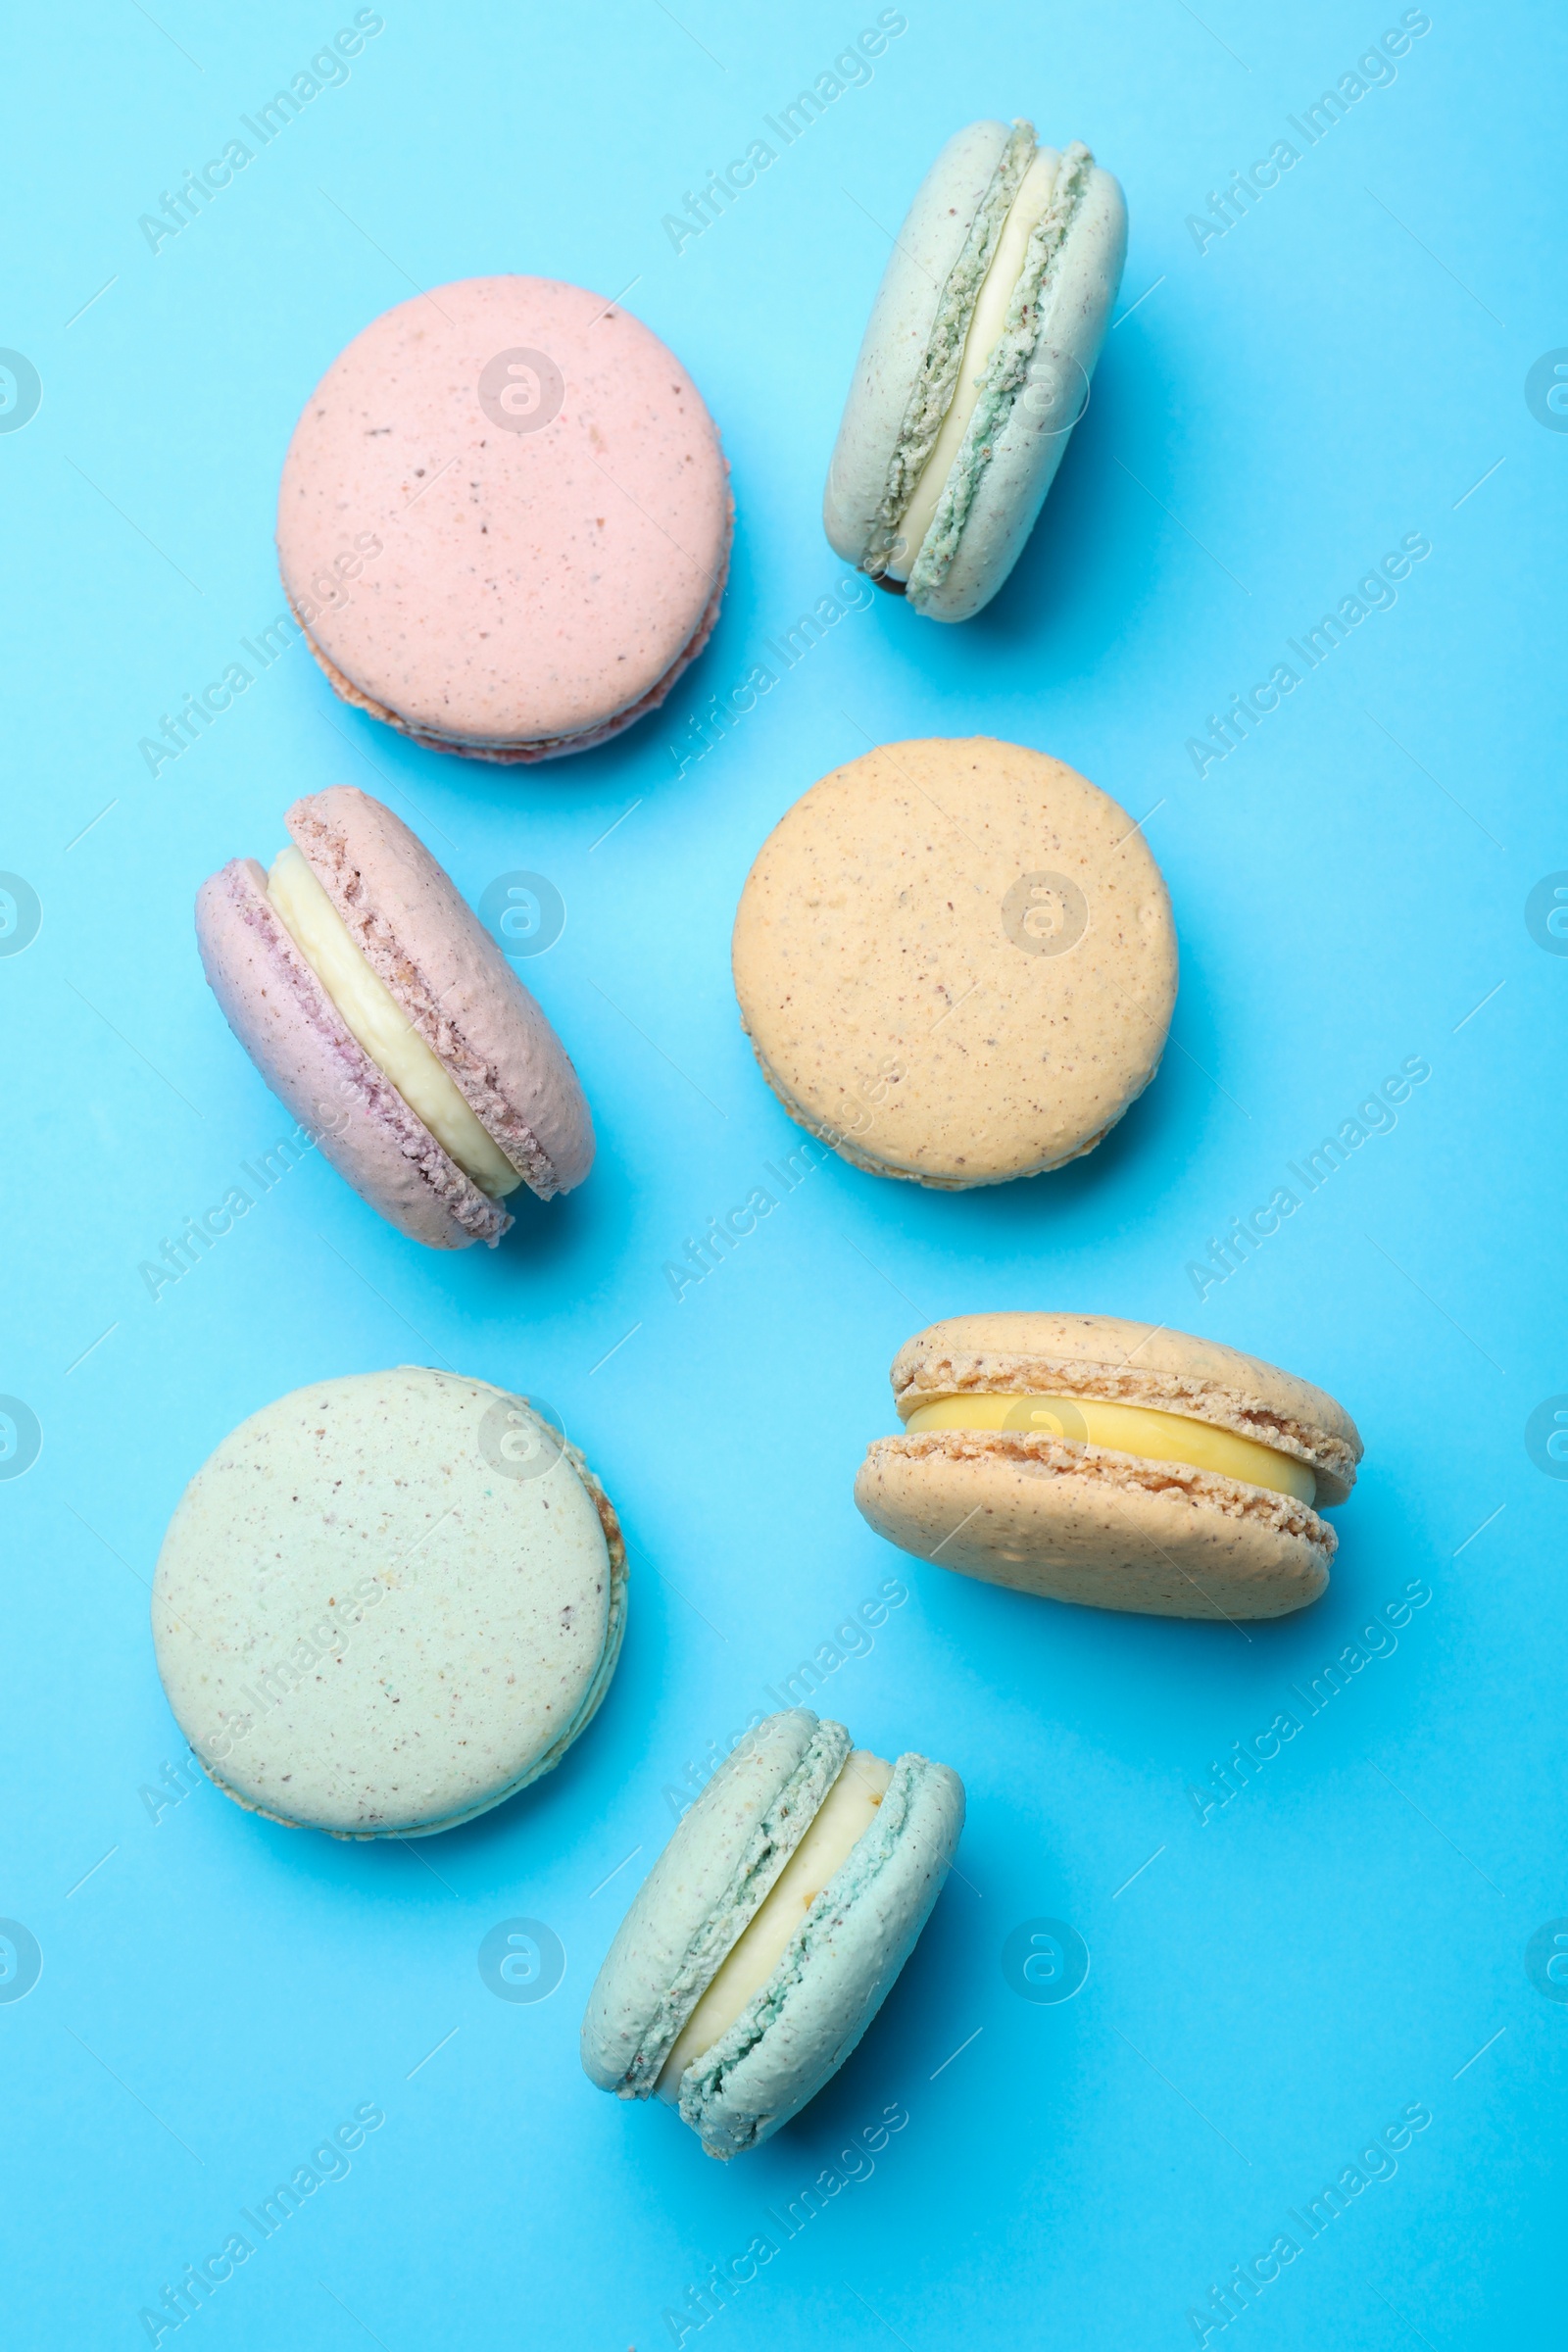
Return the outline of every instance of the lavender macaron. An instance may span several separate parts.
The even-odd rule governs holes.
[[[552,1025],[441,866],[397,815],[363,791],[340,785],[296,802],[284,818],[291,840],[268,873],[255,858],[234,858],[200,888],[195,926],[205,972],[231,1028],[270,1087],[345,1179],[401,1233],[436,1249],[497,1243],[513,1221],[504,1200],[522,1184],[543,1200],[580,1184],[594,1159],[593,1124],[581,1084]]]

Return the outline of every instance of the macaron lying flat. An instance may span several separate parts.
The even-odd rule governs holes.
[[[234,859],[201,887],[196,904],[197,938],[206,974],[232,1029],[269,1084],[346,1180],[402,1233],[437,1249],[497,1242],[513,1221],[502,1201],[522,1183],[544,1200],[579,1184],[592,1164],[594,1141],[589,1108],[572,1065],[544,1013],[436,860],[395,813],[356,788],[337,786],[295,803],[284,819],[292,840],[268,874],[255,858]]]
[[[950,1769],[911,1753],[890,1763],[852,1747],[846,1728],[802,1709],[767,1717],[727,1758],[683,1819],[636,1897],[598,1975],[581,2030],[583,2065],[594,2083],[626,2099],[659,2095],[677,2107],[711,2156],[727,2158],[766,2139],[814,2096],[856,2047],[909,1955],[946,1877],[964,1820],[963,1785]]]
[[[243,1806],[276,1821],[356,1838],[431,1835],[483,1813],[556,1766],[601,1705],[619,1655],[625,1617],[625,1552],[615,1512],[578,1450],[523,1400],[486,1383],[415,1367],[315,1383],[269,1405],[230,1433],[190,1483],[170,1524],[156,1569],[151,1616],[159,1670],[177,1724],[215,1784]]]
[[[659,705],[712,632],[727,571],[732,516],[727,468],[714,426],[690,376],[660,339],[623,310],[578,287],[546,278],[511,275],[459,281],[400,305],[368,325],[332,364],[301,415],[283,467],[276,533],[283,584],[317,660],[341,698],[431,748],[493,760],[537,760],[602,744]]]
[[[1061,151],[1037,145],[1031,123],[973,123],[950,140],[923,183],[898,237],[867,327],[830,466],[823,523],[833,548],[935,620],[959,621],[972,616],[997,593],[1018,558],[1083,410],[1122,273],[1127,220],[1120,187],[1078,141]]]
[[[866,754],[817,783],[788,811],[759,853],[740,901],[731,947],[736,997],[762,1073],[789,1114],[859,1168],[943,1189],[963,1189],[1040,1174],[1093,1150],[1156,1074],[1174,1006],[1178,957],[1168,894],[1142,830],[1118,804],[1062,762],[1016,745],[977,738],[898,743]]]
[[[1006,1312],[951,1318],[916,1335],[898,1352],[891,1375],[903,1435],[873,1442],[856,1481],[856,1503],[876,1531],[919,1558],[1026,1592],[1106,1608],[1182,1617],[1242,1619],[1280,1616],[1315,1600],[1325,1588],[1338,1538],[1319,1512],[1348,1498],[1363,1449],[1354,1422],[1334,1399],[1302,1380],[1223,1345],[1115,1317]]]

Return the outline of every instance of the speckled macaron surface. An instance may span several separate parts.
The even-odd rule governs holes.
[[[761,849],[743,891],[733,936],[733,972],[742,1017],[765,1078],[791,1115],[861,1168],[941,1188],[961,1189],[1044,1173],[1095,1148],[1157,1072],[1175,1000],[1178,949],[1167,890],[1141,829],[1121,806],[1061,761],[1022,747],[982,737],[895,743],[869,752],[816,783],[786,814]]]
[[[193,1478],[172,1518],[156,1570],[151,1616],[159,1670],[178,1726],[215,1782],[243,1806],[280,1822],[356,1838],[426,1835],[479,1815],[556,1765],[598,1709],[617,1661],[625,1614],[625,1553],[614,1510],[579,1453],[521,1399],[481,1382],[416,1367],[316,1383],[278,1399],[234,1429]]]
[[[652,330],[604,297],[551,278],[512,275],[457,281],[397,306],[363,330],[330,367],[303,411],[284,464],[276,530],[283,582],[319,663],[343,698],[435,748],[497,760],[538,760],[603,742],[659,704],[711,632],[722,591],[732,529],[728,472],[713,423],[689,374]]]
[[[891,1372],[897,1410],[905,1423],[942,1400],[1011,1399],[1005,1427],[913,1429],[872,1443],[856,1481],[855,1499],[866,1520],[894,1544],[943,1567],[1045,1597],[1141,1613],[1235,1620],[1278,1616],[1306,1605],[1325,1590],[1338,1539],[1320,1511],[1348,1497],[1363,1448],[1354,1421],[1329,1395],[1292,1374],[1215,1342],[1122,1318],[1051,1312],[1000,1312],[952,1318],[917,1335],[901,1349]],[[1085,1422],[1098,1405],[1132,1408],[1196,1426],[1199,1441],[1162,1459],[1157,1437],[1138,1454],[1093,1439]],[[1264,1447],[1310,1499],[1194,1462],[1209,1431]],[[1028,1400],[1053,1400],[1042,1427]],[[1144,1426],[1172,1435],[1164,1419]]]
[[[769,2138],[812,2098],[858,2045],[912,1950],[953,1861],[964,1818],[963,1785],[950,1768],[908,1752],[898,1758],[871,1824],[814,1898],[771,1972],[730,2026],[679,2078],[679,2112],[710,2155],[726,2160]],[[685,2022],[801,1843],[851,1754],[846,1728],[800,1709],[766,1719],[720,1767],[679,1826],[634,1900],[599,1974],[582,2027],[583,2064],[592,2081],[627,2099],[649,2096]]]

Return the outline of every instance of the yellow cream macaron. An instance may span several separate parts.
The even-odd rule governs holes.
[[[904,1434],[873,1443],[857,1480],[856,1502],[872,1526],[903,1548],[945,1567],[1048,1597],[1145,1613],[1233,1619],[1276,1616],[1307,1604],[1324,1590],[1338,1539],[1319,1512],[1348,1498],[1363,1447],[1352,1420],[1330,1396],[1297,1377],[1219,1344],[1118,1317],[995,1312],[934,1324],[901,1348],[891,1375]]]

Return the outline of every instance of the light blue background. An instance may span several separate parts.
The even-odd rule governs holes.
[[[1560,2219],[1567,2014],[1526,1977],[1526,1940],[1567,1908],[1561,1757],[1567,1493],[1526,1455],[1526,1417],[1568,1385],[1562,1335],[1563,961],[1526,932],[1527,892],[1568,862],[1561,784],[1565,436],[1526,408],[1526,371],[1568,338],[1561,265],[1563,25],[1547,7],[1434,4],[1432,31],[1239,224],[1200,255],[1184,220],[1399,18],[1393,5],[931,6],[732,209],[677,256],[660,221],[876,17],[847,0],[580,10],[386,3],[384,32],[196,221],[153,256],[136,221],[355,13],[75,0],[12,27],[6,343],[38,368],[42,409],[0,444],[10,722],[0,863],[37,890],[42,930],[0,967],[7,1106],[4,1389],[38,1415],[42,1454],[1,1490],[6,1836],[0,1906],[39,1939],[42,1979],[0,2012],[7,2342],[54,2348],[144,2342],[136,2315],[363,2102],[386,2124],[220,2290],[198,2326],[227,2347],[662,2346],[663,2315],[896,2102],[908,2122],[702,2333],[705,2347],[1071,2343],[1133,2352],[1197,2340],[1187,2315],[1414,2101],[1432,2124],[1235,2322],[1253,2348],[1541,2343]],[[297,411],[339,347],[415,284],[515,269],[619,293],[687,362],[724,433],[739,510],[734,573],[714,642],[662,713],[605,751],[530,771],[444,760],[345,710],[298,647],[154,781],[136,744],[280,610],[271,540],[277,471]],[[152,1663],[145,1583],[184,1481],[238,1419],[300,1382],[407,1359],[441,1362],[549,1398],[617,1498],[636,1556],[625,1657],[599,1721],[552,1780],[474,1826],[415,1847],[342,1845],[249,1819],[205,1785],[154,1821],[139,1791],[181,1752]],[[831,1161],[677,1305],[661,1266],[799,1140],[754,1069],[727,978],[732,907],[760,840],[810,781],[878,739],[978,730],[1058,753],[1143,816],[1177,908],[1183,984],[1163,1073],[1106,1147],[1060,1176],[962,1198],[887,1185]],[[551,875],[568,908],[561,942],[524,969],[584,1075],[601,1136],[592,1181],[486,1252],[423,1253],[310,1160],[154,1304],[136,1269],[290,1126],[226,1031],[193,951],[192,893],[230,855],[275,853],[288,800],[343,779],[390,799],[473,898],[511,868]],[[1329,1596],[1301,1618],[1238,1631],[1055,1609],[904,1561],[863,1527],[849,1498],[899,1342],[937,1315],[1036,1303],[1194,1327],[1288,1365],[1346,1399],[1368,1445]],[[625,1902],[671,1825],[666,1794],[888,1576],[911,1595],[823,1694],[862,1743],[951,1760],[971,1800],[956,1875],[882,2018],[828,2092],[761,2153],[721,2170],[670,2117],[595,2094],[577,2069],[580,2006]],[[969,627],[922,625],[890,598],[845,618],[721,746],[677,779],[668,743],[836,578],[817,521],[822,471],[887,238],[943,137],[982,113],[1086,138],[1126,186],[1133,228],[1122,309],[1055,495],[1007,591]],[[1434,552],[1248,743],[1200,780],[1183,744],[1409,531]],[[1250,1264],[1200,1303],[1184,1267],[1408,1055],[1433,1075]],[[1416,1578],[1433,1598],[1228,1808],[1201,1821],[1187,1793]],[[1070,1921],[1093,1956],[1075,1999],[1029,2003],[1003,1977],[1008,1932],[1041,1914]],[[520,1914],[560,1935],[565,1981],[537,2004],[495,1999],[475,1967],[481,1937]]]

